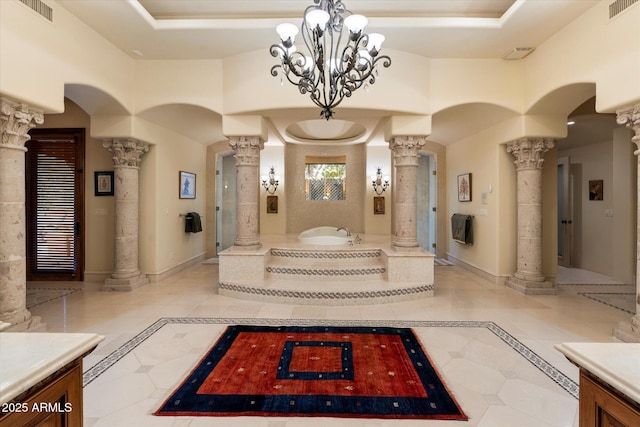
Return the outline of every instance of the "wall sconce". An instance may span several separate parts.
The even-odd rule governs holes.
[[[269,171],[268,176],[262,176],[261,178],[263,186],[269,194],[274,194],[276,190],[279,183],[280,177],[275,174],[274,167],[272,166]]]
[[[372,185],[374,190],[377,195],[381,194],[388,188],[390,179],[389,176],[383,176],[381,171],[381,167],[377,167],[377,174],[371,177],[372,181]]]

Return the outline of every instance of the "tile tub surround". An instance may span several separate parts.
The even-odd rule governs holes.
[[[49,377],[68,364],[92,351],[105,337],[92,333],[13,333],[5,332],[0,335],[0,404],[8,402],[33,386]]]
[[[299,242],[297,233],[283,236],[261,236],[262,247],[256,250],[244,250],[239,247],[233,247],[220,253],[219,294],[250,300],[268,300],[272,302],[329,305],[358,305],[409,300],[434,295],[434,255],[426,251],[395,251],[390,236],[370,235],[360,235],[361,243],[352,245],[310,245]]]

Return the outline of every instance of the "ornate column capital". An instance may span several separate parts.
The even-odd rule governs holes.
[[[26,104],[20,104],[4,98],[0,98],[0,131],[2,135],[0,146],[25,150],[24,145],[30,138],[27,132],[38,124],[44,123],[44,115],[42,110],[33,109]]]
[[[640,104],[636,104],[633,108],[626,110],[620,110],[616,112],[617,116],[616,120],[618,124],[623,125],[633,130],[635,134],[632,138],[632,142],[636,144],[639,149],[634,152],[635,155],[640,155]]]
[[[389,143],[389,148],[394,153],[395,166],[418,166],[419,160],[419,151],[426,143],[426,136],[395,136]]]
[[[113,154],[114,167],[132,167],[139,168],[144,154],[149,151],[149,144],[130,138],[115,138],[113,139],[104,139],[102,145]]]
[[[517,140],[507,143],[507,152],[512,154],[515,158],[516,170],[529,169],[543,169],[544,155],[549,149],[553,148],[555,144],[553,138],[522,138]]]
[[[231,147],[235,152],[236,166],[259,166],[260,158],[260,152],[264,147],[264,143],[260,137],[256,136],[242,136],[240,137],[230,137],[229,143]]]

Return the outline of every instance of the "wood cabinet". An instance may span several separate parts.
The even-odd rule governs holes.
[[[11,401],[3,404],[3,412],[0,417],[0,427],[20,427],[24,426],[53,427],[75,427],[83,425],[82,393],[82,360],[78,359],[17,397]]]
[[[83,333],[1,332],[0,340],[0,427],[45,426],[83,426],[83,415],[82,359],[94,350],[104,337],[96,334]]]
[[[640,405],[618,392],[608,385],[583,369],[580,369],[580,386],[579,407],[580,427],[636,427],[640,426]]]

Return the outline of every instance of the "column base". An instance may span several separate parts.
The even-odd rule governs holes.
[[[631,343],[640,343],[640,319],[639,315],[635,315],[628,321],[624,321],[619,323],[613,330],[613,336],[618,339],[624,342]]]
[[[399,251],[417,251],[421,249],[418,241],[414,238],[406,238],[394,236],[392,240],[392,246],[394,250]]]
[[[15,332],[46,332],[46,323],[41,323],[41,317],[37,316],[31,316],[30,312],[25,310],[29,317],[22,316],[24,319],[14,320],[8,319],[0,321],[1,327],[0,331]]]
[[[553,283],[546,281],[531,281],[517,278],[517,277],[512,276],[507,279],[506,284],[509,287],[525,295],[557,295],[558,291],[557,287],[553,285]]]
[[[148,284],[150,280],[142,272],[139,276],[131,277],[133,278],[121,279],[109,278],[105,280],[105,284],[103,286],[101,290],[104,291],[121,291],[126,292],[135,290]]]
[[[419,245],[417,246],[402,246],[394,244],[392,244],[392,249],[396,252],[423,252],[423,250]]]

